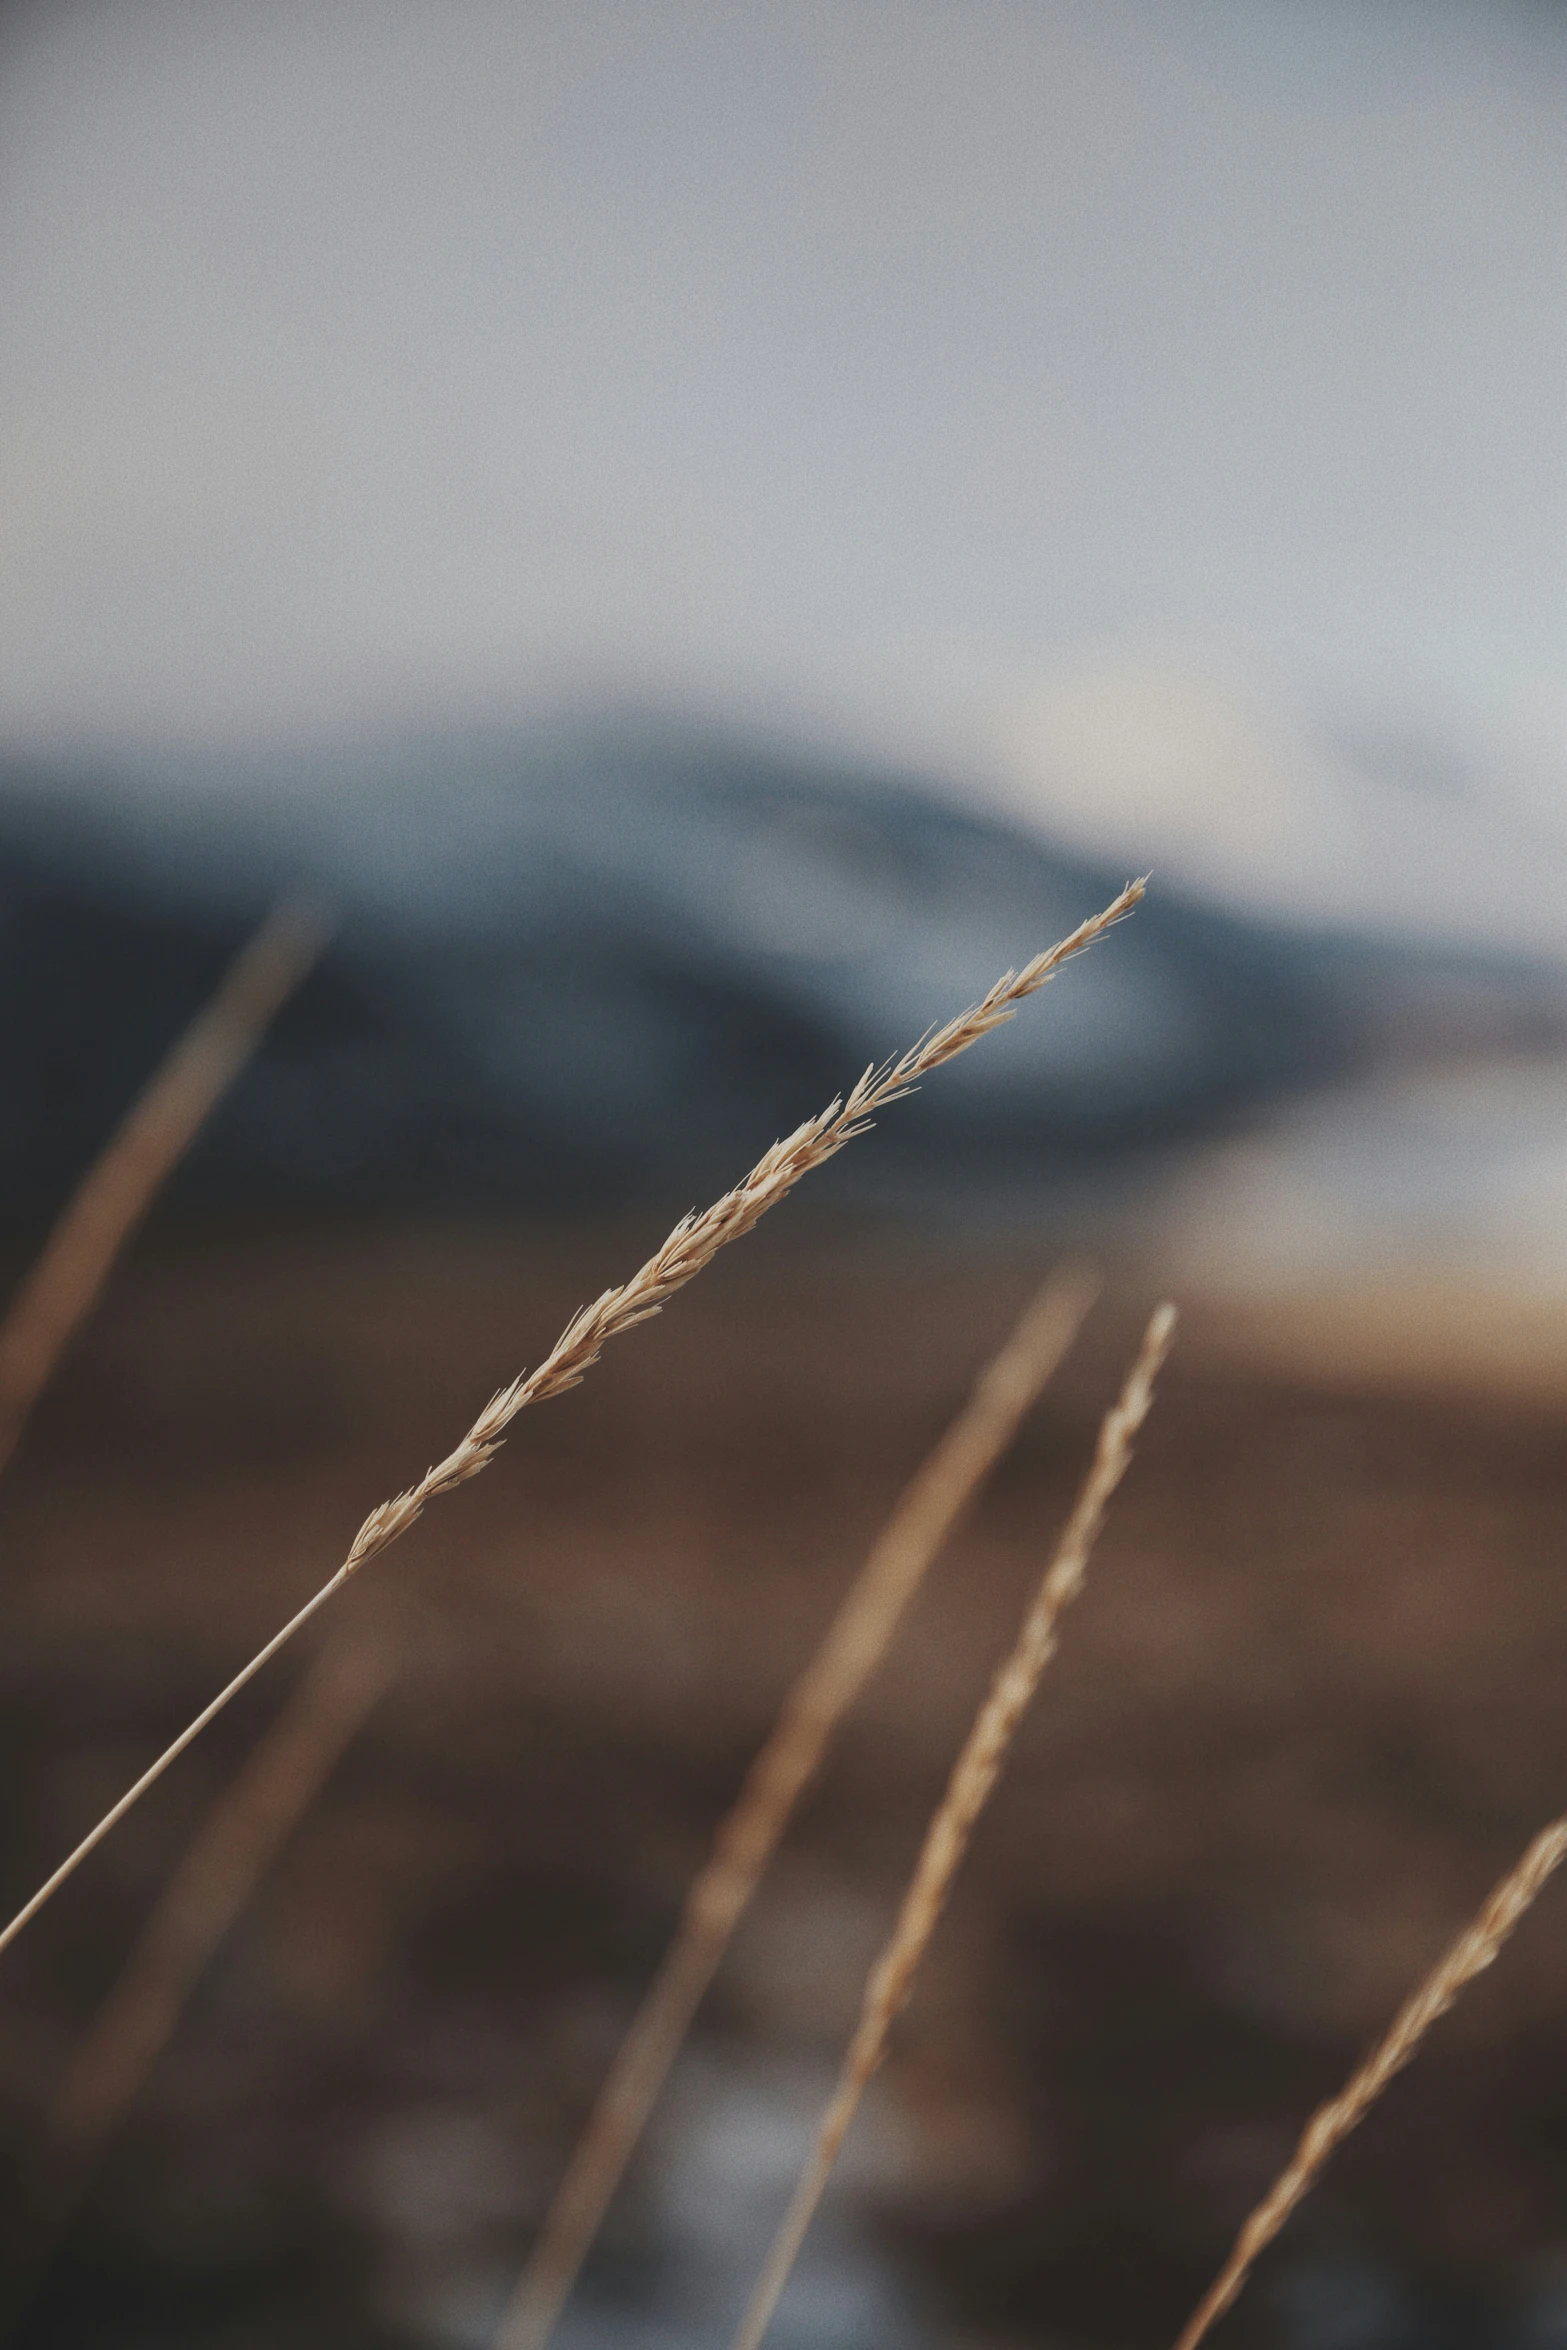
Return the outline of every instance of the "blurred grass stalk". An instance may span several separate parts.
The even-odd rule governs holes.
[[[1226,2263],[1180,2334],[1174,2350],[1194,2350],[1236,2298],[1256,2261],[1318,2179],[1335,2149],[1357,2126],[1396,2074],[1413,2060],[1430,2029],[1478,1974],[1488,1969],[1567,1852],[1567,1816],[1541,1831],[1431,1972],[1402,2005],[1385,2035],[1337,2096],[1319,2108],[1308,2123],[1289,2162],[1242,2227]]]
[[[775,1726],[750,1768],[738,1799],[718,1830],[711,1856],[690,1889],[670,1948],[639,2008],[581,2137],[525,2272],[495,2336],[496,2350],[543,2350],[699,2005],[829,1741],[879,1663],[933,1561],[1065,1354],[1099,1291],[1098,1277],[1082,1266],[1058,1269],[1038,1291],[1002,1347],[981,1372],[963,1408],[909,1482],[813,1657],[786,1698]]]
[[[65,1207],[0,1325],[0,1470],[7,1464],[67,1344],[90,1310],[127,1239],[219,1100],[254,1051],[270,1022],[319,957],[330,928],[322,912],[301,900],[282,902],[231,964],[213,997],[171,1049]]]
[[[224,1939],[396,1672],[399,1659],[396,1639],[353,1632],[327,1646],[300,1682],[229,1787],[216,1799],[159,1898],[123,1970],[78,2046],[43,2120],[39,2158],[30,2183],[32,2226],[24,2247],[27,2296],[35,2292],[100,2169],[105,2153],[173,2035],[188,1999]]]
[[[1083,1588],[1087,1565],[1111,1498],[1131,1462],[1133,1442],[1152,1404],[1155,1379],[1174,1339],[1175,1309],[1163,1303],[1153,1315],[1119,1396],[1102,1423],[1091,1467],[1011,1652],[998,1670],[957,1761],[927,1834],[893,1931],[868,1978],[859,2021],[812,2147],[733,2343],[733,2350],[759,2350],[866,2088],[881,2063],[890,2029],[907,1999],[973,1831],[1046,1664],[1055,1651],[1060,1615]]]

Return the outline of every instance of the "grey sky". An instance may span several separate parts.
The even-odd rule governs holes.
[[[0,739],[260,742],[427,717],[503,716],[607,688],[978,768],[997,715],[1072,663],[1143,646],[1194,648],[1318,703],[1567,735],[1567,53],[1553,12],[1415,3],[797,0],[778,6],[588,0],[141,0],[132,8],[63,4],[6,19],[0,64]]]

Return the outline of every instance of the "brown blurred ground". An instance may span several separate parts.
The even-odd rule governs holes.
[[[413,1659],[198,1997],[28,2326],[29,2343],[369,2344],[477,2340],[745,1760],[890,1502],[1048,1261],[1048,1252],[827,1229],[792,1211],[609,1354],[579,1393],[524,1417],[495,1469],[447,1501],[338,1605],[414,1624]],[[1167,2340],[1304,2117],[1534,1828],[1567,1802],[1567,1454],[1551,1400],[1344,1357],[1196,1308],[1081,1605],[977,1844],[842,2196],[867,2240],[903,2268],[935,2341],[1152,2345]],[[471,1229],[201,1235],[147,1244],[71,1360],[1,1491],[4,1892],[19,1899],[230,1670],[334,1567],[365,1509],[445,1450],[492,1388],[542,1351],[571,1307],[631,1267],[658,1233],[625,1226],[559,1235]],[[1062,1514],[1152,1290],[1127,1272],[924,1597],[736,1949],[662,2129],[613,2220],[595,2285],[608,2304],[657,2290],[682,2115],[726,2077],[819,2079],[850,2028],[858,1986],[957,1742]],[[1231,2324],[1232,2341],[1548,2340],[1537,2314],[1567,2259],[1567,1896],[1556,1890],[1352,2146]],[[38,2108],[183,1841],[299,1669],[276,1665],[126,1824],[0,1967],[0,2093],[8,2162],[22,2166]],[[1321,2278],[1383,2279],[1384,2332],[1323,2331]]]

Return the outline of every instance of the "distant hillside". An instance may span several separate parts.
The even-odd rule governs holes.
[[[0,1037],[0,1210],[33,1214],[61,1195],[246,932],[285,887],[304,884],[337,911],[335,943],[181,1173],[174,1197],[203,1205],[577,1205],[712,1188],[847,1081],[1097,908],[1124,879],[898,780],[815,769],[733,743],[608,727],[517,738],[427,741],[384,756],[185,775],[0,770],[0,962],[9,1014]],[[1536,966],[1430,958],[1221,917],[1156,886],[1137,917],[1003,1033],[951,1068],[887,1124],[873,1180],[1046,1172],[1218,1123],[1273,1093],[1329,1079],[1381,1054],[1541,1042],[1567,1027],[1560,975]]]

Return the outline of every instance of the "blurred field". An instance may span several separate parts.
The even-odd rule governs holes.
[[[1348,1296],[1282,1312],[1196,1302],[1097,1564],[976,1847],[779,2344],[1155,2344],[1169,2339],[1302,2120],[1536,1826],[1567,1802],[1562,1542],[1567,1496],[1559,1391],[1464,1358],[1440,1299],[1371,1345]],[[481,2343],[719,1812],[881,1517],[1048,1261],[1048,1251],[822,1224],[794,1209],[608,1356],[579,1393],[524,1417],[492,1475],[441,1503],[338,1607],[413,1625],[413,1657],[203,1987],[24,2332],[34,2346]],[[333,1568],[367,1507],[414,1477],[580,1302],[636,1263],[660,1232],[629,1223],[556,1232],[490,1226],[198,1231],[146,1243],[65,1369],[0,1491],[6,1897],[21,1897],[230,1670]],[[927,1590],[746,1926],[562,2344],[725,2341],[944,1772],[1067,1503],[1154,1286],[1153,1266],[1124,1276]],[[1228,2340],[1334,2350],[1418,2340],[1547,2346],[1567,2328],[1567,1912],[1557,1889],[1344,2156],[1232,2320]],[[181,1845],[303,1666],[274,1666],[0,1961],[0,2096],[9,2165]]]

